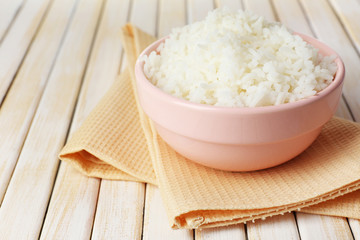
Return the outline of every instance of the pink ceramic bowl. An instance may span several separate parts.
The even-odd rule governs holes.
[[[296,102],[273,106],[248,108],[226,107],[220,107],[194,103],[175,97],[164,92],[152,84],[145,76],[143,70],[143,62],[138,60],[135,67],[138,94],[142,108],[148,116],[152,119],[159,134],[175,151],[191,160],[203,165],[223,170],[234,171],[247,171],[264,169],[278,165],[293,158],[305,150],[318,137],[323,125],[334,115],[341,95],[345,69],[342,60],[332,49],[315,39],[299,34],[303,39],[320,50],[323,55],[337,55],[336,61],[338,69],[333,82],[325,89],[316,95]],[[144,50],[141,55],[147,55],[156,48],[165,39],[161,39]]]

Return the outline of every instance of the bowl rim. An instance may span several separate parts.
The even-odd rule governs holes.
[[[299,36],[311,45],[329,54],[327,55],[335,55],[335,61],[337,68],[333,81],[324,89],[312,96],[293,102],[276,105],[253,107],[222,106],[217,106],[206,104],[196,103],[177,97],[165,92],[150,82],[145,75],[143,68],[144,63],[141,59],[144,55],[148,55],[157,48],[160,44],[164,42],[168,36],[166,36],[154,42],[143,50],[137,59],[135,66],[136,82],[146,88],[147,90],[152,91],[160,97],[176,105],[197,110],[228,114],[258,114],[271,113],[285,111],[290,109],[299,108],[312,103],[318,101],[331,93],[341,86],[344,80],[345,70],[344,64],[340,56],[334,50],[324,43],[312,37],[300,33],[294,32],[294,34]]]

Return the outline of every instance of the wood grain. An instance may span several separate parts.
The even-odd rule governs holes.
[[[172,230],[169,223],[161,196],[158,187],[147,183],[146,192],[145,210],[144,219],[143,240],[160,239],[169,239],[176,240],[181,239],[188,240],[193,239],[193,231],[185,229],[177,230]]]
[[[158,188],[150,184],[147,184],[145,197],[143,228],[143,239],[192,239],[192,231],[184,230],[176,231],[171,229],[169,225],[169,221],[166,215],[162,200],[160,196],[160,192]],[[167,35],[172,27],[177,27],[185,24],[185,6],[184,1],[159,1],[158,3],[150,2],[140,4],[147,9],[152,9],[147,14],[158,16],[158,21],[152,21],[147,23],[149,26],[148,33],[161,36]],[[139,5],[135,5],[133,11],[137,14],[140,3]],[[133,19],[134,14],[132,18],[131,22],[139,22],[137,18]],[[145,30],[143,22],[141,25],[136,25]],[[156,4],[160,4],[158,6],[159,12],[157,12]]]
[[[181,27],[185,25],[186,23],[186,10],[185,1],[183,0],[175,0],[171,1],[160,1],[159,6],[159,12],[158,37],[160,38],[170,33],[172,28]]]
[[[0,1],[0,45],[7,30],[16,16],[22,5],[24,1],[25,0],[19,0],[7,1],[4,0]]]
[[[244,8],[253,12],[257,14],[262,16],[269,21],[275,21],[276,19],[276,17],[273,11],[272,12],[272,7],[270,1],[268,0],[243,0],[244,4]]]
[[[108,239],[113,235],[118,233],[118,224],[108,225],[108,214],[117,213],[113,210],[106,212],[103,205],[110,199],[118,199],[118,197],[105,198],[105,202],[102,195],[98,205],[98,198],[100,183],[99,179],[86,177],[72,169],[68,164],[62,162],[57,176],[56,183],[49,206],[41,236],[42,239],[89,239],[94,221],[96,208],[101,209],[102,221],[96,220],[94,228],[93,238],[101,238],[103,234]],[[83,82],[76,108],[73,120],[71,124],[70,135],[78,128],[100,99],[110,87],[117,75],[118,68],[120,64],[122,50],[120,42],[120,29],[127,19],[129,5],[129,1],[123,1],[111,0],[106,2],[99,25],[97,34]],[[107,231],[99,231],[99,229],[104,223],[107,227]],[[106,185],[112,186],[116,184],[106,182],[101,185],[106,189]],[[131,197],[131,192],[127,192],[126,195]],[[128,218],[126,223],[131,224]],[[114,188],[110,188],[112,194]],[[77,226],[76,228],[70,227],[73,225]],[[110,230],[117,230],[115,233]],[[61,211],[61,217],[58,216]],[[117,218],[113,220],[121,220]]]
[[[122,239],[141,239],[141,235],[143,230],[143,213],[145,198],[145,184],[141,183],[134,183],[128,184],[124,182],[120,181],[113,182],[109,181],[102,181],[100,191],[98,205],[102,207],[97,209],[93,232],[93,238],[98,239],[119,239],[119,226],[122,226],[129,231],[121,234]],[[154,34],[156,30],[157,1],[149,1],[137,0],[132,2],[132,5],[129,14],[130,21],[143,29],[148,29],[147,31]],[[127,197],[119,201],[112,201],[111,204],[107,204],[109,199],[116,199],[125,196]],[[118,213],[125,217],[114,218],[114,213]],[[123,57],[121,68],[123,70],[125,66],[125,60]],[[107,226],[106,231],[103,230],[102,226]],[[111,189],[117,189],[117,191],[111,191]]]
[[[213,1],[205,0],[187,0],[187,17],[188,23],[192,23],[197,21],[204,20],[209,10],[211,10],[215,7]]]
[[[298,239],[299,237],[296,224],[296,220],[293,214],[288,214],[283,216],[279,216],[267,219],[264,221],[258,221],[253,224],[251,223],[247,225],[248,232],[247,233],[249,239],[286,239]],[[246,0],[244,2],[244,8],[252,11],[265,17],[268,21],[276,21],[276,15],[273,11],[271,4],[269,0],[258,0],[254,1]],[[274,225],[278,226],[275,229],[271,226],[276,226]]]
[[[262,220],[256,221],[255,223],[249,222],[247,225],[248,240],[255,239],[281,239],[285,240],[290,239],[300,239],[299,234],[296,227],[296,221],[293,214],[287,214],[283,215],[275,216]]]
[[[235,10],[241,9],[243,8],[241,0],[215,0],[215,4],[217,8],[222,8],[226,7],[230,9]]]
[[[301,8],[300,4],[296,1],[278,0],[273,0],[273,4],[277,13],[278,18],[281,22],[289,27],[293,30],[297,32],[303,33],[310,36],[314,36],[312,29],[308,23],[305,15]],[[347,107],[343,98],[341,98],[336,114],[337,115],[349,119],[353,119]]]
[[[196,231],[195,232],[195,239],[198,240],[226,240],[231,239],[242,240],[246,240],[246,234],[244,226],[244,224],[235,224],[237,225],[232,225],[224,227],[210,228],[200,229]]]
[[[227,6],[231,9],[240,9],[244,3],[246,8],[265,16],[269,20],[278,20],[298,32],[316,36],[336,49],[345,61],[347,70],[344,95],[357,121],[360,121],[360,88],[359,55],[360,49],[359,0],[320,0],[316,1],[306,0],[242,0],[176,0],[172,1],[160,0],[104,0],[104,7],[99,0],[0,0],[0,105],[0,153],[4,160],[0,161],[0,199],[4,198],[0,211],[0,239],[120,239],[200,239],[351,239],[360,240],[360,220],[300,213],[274,217],[252,223],[192,231],[186,230],[171,230],[158,187],[131,182],[104,180],[83,176],[65,163],[58,164],[57,153],[63,145],[68,131],[72,134],[81,124],[96,104],[110,87],[118,72],[125,67],[119,36],[121,26],[128,20],[149,33],[159,36],[167,35],[172,28],[203,19],[211,8]],[[336,115],[349,119],[353,116],[342,98]],[[95,32],[96,38],[92,44]]]
[[[360,20],[359,22],[360,16],[359,18],[360,10],[360,1],[356,0],[341,0],[343,1],[335,0],[330,0],[330,2],[348,33],[350,36],[356,47],[358,52],[360,53]]]
[[[45,213],[53,186],[59,162],[57,156],[65,139],[68,127],[83,75],[94,34],[102,2],[97,0],[82,0],[77,9],[60,53],[50,77],[30,129],[0,210],[0,235],[6,239],[33,239],[38,238],[42,226]]]
[[[20,69],[19,70],[5,101],[1,107],[0,112],[0,153],[4,161],[0,161],[0,202],[1,202],[11,177],[26,136],[32,120],[47,82],[48,76],[51,71],[68,24],[71,20],[72,13],[75,6],[76,1],[72,0],[65,0],[54,2],[35,39]],[[2,75],[0,85],[2,80],[7,81]],[[44,45],[48,46],[45,52]],[[15,54],[13,57],[18,58]],[[10,58],[9,62],[13,62]]]
[[[298,1],[278,0],[273,0],[273,4],[278,17],[280,22],[281,22],[296,32],[303,33],[310,36],[316,37],[313,32],[306,18],[305,14],[302,10],[300,5]],[[352,120],[351,114],[342,96],[337,110],[336,115],[344,118]]]
[[[97,209],[92,237],[94,239],[141,239],[142,228],[143,224],[143,210],[144,206],[145,184],[141,183],[134,183],[119,181],[114,181],[102,180],[101,184]],[[136,15],[141,10],[136,7],[141,5],[134,4],[130,10],[128,17]],[[122,59],[121,62],[121,68],[124,69],[126,60]],[[153,18],[151,22],[156,21]],[[120,38],[117,42],[120,43]],[[123,24],[119,27],[121,28]]]
[[[354,219],[348,219],[349,223],[350,226],[355,240],[359,240],[360,238],[360,220]]]
[[[0,46],[0,104],[2,103],[6,93],[27,50],[37,30],[51,0],[28,0],[23,7],[21,12],[12,25]]]
[[[95,178],[90,178],[83,175],[65,163],[61,163],[61,167],[57,175],[55,187],[50,201],[47,213],[45,217],[40,239],[89,239],[94,218],[98,195],[99,184],[99,180]]]
[[[144,194],[145,192],[144,184],[133,182],[102,180],[94,225],[92,239],[125,239],[134,240],[141,239],[143,215]]]
[[[332,217],[328,216],[322,216],[318,215],[301,213],[297,213],[297,220],[301,239],[306,240],[319,239],[330,240],[334,239],[342,240],[353,239],[349,226],[345,218]]]
[[[326,0],[310,1],[312,0],[301,0],[302,5],[305,10],[317,37],[325,42],[340,54],[346,67],[346,74],[343,88],[343,92],[352,113],[356,121],[360,121],[360,82],[357,80],[360,79],[360,73],[359,69],[360,63],[360,58],[353,46],[341,24],[329,5]]]
[[[301,8],[301,7],[298,1],[280,0],[272,0],[274,8],[276,12],[280,22],[284,24],[291,29],[296,32],[302,33],[311,36],[313,35],[311,28],[308,23],[305,15]]]
[[[307,21],[306,16],[302,10],[300,5],[297,1],[273,0],[274,6],[280,21],[295,31],[304,33],[313,37],[313,33]],[[309,235],[316,234],[319,239],[326,239],[327,235],[322,235],[322,232],[318,231],[312,232],[316,229],[322,229],[325,223],[327,228],[335,228],[339,221],[343,223],[344,219],[333,217],[334,221],[313,221],[309,224],[305,221],[301,221],[304,216],[303,214],[295,213],[298,219],[297,223],[300,230],[301,228],[303,232],[307,232]],[[348,119],[352,119],[350,112],[345,103],[343,98],[341,98],[337,111],[336,115]],[[307,217],[310,215],[306,215]]]

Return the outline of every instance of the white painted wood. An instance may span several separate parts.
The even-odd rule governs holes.
[[[6,38],[4,38],[0,46],[0,104],[2,102],[8,88],[11,83],[14,76],[30,44],[33,37],[37,30],[39,24],[46,10],[50,0],[28,0],[23,7],[22,11],[16,19],[12,26],[8,32]]]
[[[352,39],[359,53],[360,53],[360,1],[356,0],[330,0],[330,2],[337,13],[338,16],[341,20]]]
[[[138,183],[103,180],[101,184],[96,215],[94,220],[94,207],[96,203],[99,186],[99,179],[85,177],[63,163],[60,168],[41,236],[42,239],[89,239],[93,219],[95,222],[91,238],[98,239],[139,239],[141,235],[141,224],[144,196],[144,185]],[[50,92],[64,105],[57,108],[56,117],[49,119],[46,114],[55,112],[51,100],[45,104],[51,97],[48,88],[55,89],[54,85],[47,87],[37,114],[34,120],[3,205],[0,211],[0,233],[2,237],[9,237],[3,234],[22,234],[35,225],[37,229],[45,210],[47,202],[45,198],[51,193],[43,188],[51,189],[56,169],[56,155],[54,149],[61,146],[59,138],[64,138],[67,126],[63,119],[70,119],[70,114],[77,90],[65,89],[60,96],[61,88]],[[15,139],[0,152],[15,159],[15,164],[44,86],[53,60],[56,54],[40,55],[41,48],[37,47],[37,55],[32,53],[35,48],[37,39],[41,36],[41,29],[36,37],[27,57],[32,56],[32,64],[24,62],[11,89],[17,89],[31,79],[31,84],[23,86],[22,91],[10,90],[0,112],[0,136],[4,136],[1,129],[5,126],[20,126],[7,131],[7,138],[0,138],[0,142]],[[115,39],[110,45],[108,36],[116,27],[109,27],[108,32],[100,32],[106,24],[102,22],[104,26],[100,26],[98,39],[102,36],[101,44],[95,44],[80,96],[71,131],[77,128],[106,90],[111,85],[111,81],[105,81],[103,77],[108,76],[112,78],[120,58],[119,46],[115,46]],[[144,238],[149,239],[178,239],[192,239],[192,231],[172,231],[169,225],[159,192],[156,187],[148,184],[145,208]],[[302,229],[301,234],[302,239],[351,239],[346,221],[342,218],[323,217],[309,214],[303,219],[304,213],[299,213],[299,225]],[[132,20],[139,26],[150,33],[156,33],[156,25],[151,22],[156,19],[156,1],[137,0],[133,3]],[[263,221],[259,221],[248,226],[249,240],[261,236],[265,239],[275,232],[275,239],[279,239],[283,230],[287,231],[294,229],[282,227],[293,220],[270,223],[274,218]],[[243,224],[228,227],[199,230],[195,232],[196,239],[244,239]],[[297,3],[291,2],[280,11],[277,3],[281,0],[273,0],[280,20],[290,19],[292,10],[298,11]],[[360,235],[360,225],[358,220],[349,219],[351,228],[356,240]],[[159,20],[158,36],[166,35],[171,28],[171,23],[163,23]],[[21,110],[13,106],[24,106],[19,108],[27,110],[24,118],[17,118],[9,113]],[[175,13],[162,16],[175,24],[182,25]],[[305,19],[301,17],[293,17],[293,26],[300,26]],[[61,12],[65,15],[55,22],[66,28],[61,23],[70,17],[69,12]],[[32,230],[30,235],[16,238],[26,239],[36,238],[39,234]],[[159,1],[159,8],[162,13],[169,1]],[[49,44],[59,38],[46,39],[47,49],[42,54],[47,54]],[[123,16],[118,15],[108,19],[109,25]],[[198,10],[204,15],[206,4],[198,5]],[[346,107],[340,109],[338,115],[348,114]],[[0,180],[4,176],[1,164],[8,161],[0,161]],[[47,59],[49,65],[38,65],[37,63]],[[15,98],[14,95],[20,95],[22,99],[30,99],[30,101],[19,102],[20,97]],[[37,76],[43,81],[36,81],[28,76]],[[47,35],[60,28],[53,26]],[[224,4],[225,0],[216,0],[217,5]],[[178,8],[183,6],[181,1],[174,3]],[[6,122],[15,122],[15,124],[1,125]],[[7,169],[10,179],[12,170]],[[176,11],[174,6],[169,6],[172,11]],[[108,4],[117,2],[108,0]],[[22,78],[22,84],[16,82]],[[55,82],[55,77],[48,82]],[[74,56],[78,49],[72,51]],[[33,82],[37,87],[31,88]],[[39,196],[32,199],[28,196]],[[287,13],[279,14],[287,9]],[[20,212],[23,220],[19,220]],[[104,13],[103,20],[108,16]],[[53,46],[56,50],[59,44]],[[4,118],[5,113],[10,118]],[[102,59],[109,59],[105,63]],[[55,0],[54,5],[60,2]],[[120,1],[116,4],[125,4]],[[33,96],[28,98],[27,93]],[[110,53],[110,47],[114,52]],[[52,128],[48,126],[50,121]],[[209,6],[213,3],[208,1]],[[48,17],[52,16],[49,11]],[[96,78],[101,79],[100,83]],[[115,7],[112,12],[116,12]],[[192,15],[196,15],[193,10]]]
[[[185,26],[186,22],[185,20],[186,18],[185,1],[183,0],[174,0],[172,1],[160,1],[159,10],[159,16],[158,36],[159,38],[169,34],[170,33],[172,28]]]
[[[298,231],[297,230],[296,221],[293,214],[288,214],[283,216],[277,216],[267,219],[263,221],[259,221],[259,220],[254,223],[247,224],[247,229],[248,239],[299,239]],[[265,17],[269,21],[275,21],[276,18],[269,0],[254,0],[256,1],[248,0],[244,0],[244,8]]]
[[[79,240],[84,239],[89,239],[91,234],[91,230],[94,218],[98,195],[99,183],[99,179],[86,177],[77,171],[66,163],[62,162],[56,179],[56,183],[49,205],[42,230],[40,239],[75,239]]]
[[[145,184],[141,183],[130,183],[119,181],[110,181],[102,180],[100,190],[93,231],[92,236],[93,239],[141,239],[141,236],[143,228],[143,211],[145,199]],[[156,30],[157,1],[151,1],[137,0],[132,3],[132,7],[129,14],[130,16],[130,22],[151,34],[155,34]],[[123,57],[121,69],[123,70],[126,62]]]
[[[237,225],[232,225],[224,227],[210,228],[200,229],[196,231],[195,232],[195,239],[198,240],[226,240],[231,239],[242,240],[246,240],[246,234],[244,224],[235,224]]]
[[[168,34],[172,27],[181,26],[185,24],[185,7],[184,2],[176,1],[177,2],[164,1],[160,1],[159,12],[158,14],[155,7],[155,2],[148,2],[137,5],[134,4],[131,15],[131,22],[136,22],[137,26],[155,36],[157,29],[160,36]],[[143,239],[192,239],[192,231],[184,230],[175,231],[170,228],[170,224],[165,211],[159,190],[154,185],[147,184],[144,210],[143,233]],[[150,12],[146,13],[151,16],[158,15],[159,21],[159,26],[157,28],[155,18],[151,19],[155,21],[150,21],[151,18],[142,17],[138,14],[143,14],[139,10],[140,6],[144,8],[149,9],[154,12]]]
[[[354,116],[356,121],[360,121],[360,78],[360,73],[359,69],[360,63],[360,59],[346,33],[327,1],[323,0],[314,1],[310,0],[301,0],[300,2],[305,10],[317,37],[333,48],[341,55],[346,67],[346,72],[343,90],[344,95]]]
[[[353,120],[351,115],[350,111],[346,105],[343,98],[341,98],[339,104],[339,105],[335,114],[335,115],[346,119]]]
[[[89,239],[94,221],[99,189],[100,180],[96,178],[89,178],[79,173],[66,163],[62,162],[57,177],[54,191],[53,191],[41,236],[41,239]],[[113,82],[117,74],[121,59],[120,31],[127,18],[129,5],[129,1],[125,1],[109,0],[105,5],[94,45],[86,72],[70,131],[70,135],[78,128],[100,99],[106,92]],[[107,231],[97,229],[100,225],[109,220],[105,216],[101,218],[104,222],[97,220],[94,229],[93,236],[101,237],[101,233],[105,235],[108,240],[112,229],[120,229],[117,223],[106,227]],[[98,208],[104,214],[117,212],[115,211],[104,211],[104,207],[100,207],[104,201],[100,200]],[[105,202],[112,201],[119,201],[119,197],[112,198],[111,195],[106,197]],[[131,192],[127,192],[123,195],[131,196]],[[121,188],[117,194],[122,194]],[[132,223],[128,219],[126,223]],[[120,220],[117,217],[113,220]],[[116,236],[118,232],[113,235]]]
[[[303,33],[310,36],[314,36],[314,35],[306,19],[306,17],[300,6],[299,2],[295,1],[281,0],[273,0],[273,4],[278,17],[280,22],[281,22],[293,30],[297,32]],[[352,119],[349,110],[344,101],[342,97],[337,110],[336,115],[348,119]]]
[[[38,238],[52,189],[59,162],[57,155],[64,142],[86,63],[100,13],[102,2],[97,0],[81,0],[75,13],[54,68],[51,74],[26,140],[0,210],[0,236],[5,239],[33,239]]]
[[[235,10],[242,9],[242,4],[241,0],[215,0],[216,9],[217,8],[227,7],[230,8],[231,10]]]
[[[159,189],[155,186],[151,184],[147,184],[146,191],[145,213],[144,218],[143,240],[160,239],[170,239],[174,240],[181,239],[193,239],[193,231],[185,229],[177,230],[172,230],[169,223],[160,193]]]
[[[188,23],[192,23],[197,21],[204,20],[209,11],[213,9],[215,6],[214,7],[213,1],[207,0],[187,0],[187,15]]]
[[[245,228],[243,224],[238,224],[238,225],[226,227],[220,227],[208,229],[195,229],[195,239],[238,239],[246,239],[245,234]],[[210,11],[215,7],[212,1],[195,1],[189,0],[187,8],[188,14],[187,13],[188,19],[188,23],[190,23],[204,19],[209,11]],[[241,8],[241,1],[216,1],[216,7],[222,7],[226,6],[232,9],[236,8],[237,9]]]
[[[359,240],[360,238],[360,220],[356,219],[348,219],[351,230],[353,234],[355,240]]]
[[[9,1],[4,0],[0,1],[0,45],[6,31],[15,17],[17,13],[20,9],[22,5],[24,0],[15,0]]]
[[[41,96],[54,62],[64,34],[72,15],[72,11],[75,6],[76,0],[62,0],[54,2],[35,39],[14,81],[10,90],[7,95],[6,100],[2,105],[0,111],[0,151],[3,161],[0,161],[0,203],[2,200],[14,169],[24,141]],[[10,52],[5,61],[12,62],[12,57],[17,58],[16,54],[14,55]],[[7,81],[8,77],[0,76],[0,86],[2,81]],[[0,70],[3,74],[8,69]],[[0,69],[8,67],[4,64]],[[33,30],[29,28],[29,33]],[[46,51],[43,50],[46,45]]]
[[[299,3],[295,1],[277,0],[273,0],[274,6],[280,21],[291,28],[295,31],[304,33],[311,36],[313,35],[312,31],[308,23]],[[298,221],[299,229],[303,230],[300,234],[302,238],[304,232],[310,236],[314,234],[320,236],[325,237],[319,233],[315,232],[313,233],[314,229],[320,229],[324,227],[324,223],[326,228],[332,229],[337,227],[338,221],[314,221],[310,222],[304,221]],[[344,102],[345,101],[341,98],[339,106],[337,110],[336,115],[344,118],[351,119],[351,116],[349,110]],[[296,214],[301,220],[302,214],[296,213]]]
[[[291,29],[296,32],[302,33],[310,36],[313,35],[312,31],[307,21],[303,11],[302,10],[298,1],[280,0],[272,0],[273,4],[274,7],[280,22],[281,22],[287,26]]]
[[[82,123],[105,94],[112,85],[115,79],[118,75],[118,70],[120,66],[124,61],[122,59],[122,48],[120,40],[120,32],[122,27],[128,20],[128,15],[130,4],[130,0],[124,0],[120,1],[116,0],[107,0],[102,16],[94,45],[91,54],[89,62],[81,89],[73,121],[71,127],[71,132],[75,131]]]
[[[109,240],[112,239],[124,239],[134,240],[141,239],[143,215],[143,209],[145,189],[143,184],[132,182],[120,181],[102,180],[94,225],[92,239],[100,240],[105,239]]]
[[[132,10],[130,15],[131,17],[130,22],[134,24],[135,26],[139,27],[144,31],[150,34],[155,35],[156,35],[156,31],[157,27],[156,28],[157,10],[157,4],[158,4],[157,0],[134,0],[132,3]]]
[[[342,240],[353,239],[349,226],[347,222],[346,218],[334,217],[317,215],[311,214],[301,213],[297,213],[297,218],[298,226],[301,238],[301,239],[306,240],[310,240],[314,239],[321,240]]]
[[[292,239],[300,239],[298,231],[297,232],[296,222],[293,214],[284,214],[286,215],[275,216],[267,218],[264,220],[258,220],[254,223],[250,222],[247,225],[247,232],[249,240],[256,239],[281,239],[285,240]]]
[[[244,8],[253,12],[264,17],[266,19],[270,21],[275,21],[276,19],[276,18],[272,10],[272,7],[270,3],[270,0],[243,0],[244,4]]]

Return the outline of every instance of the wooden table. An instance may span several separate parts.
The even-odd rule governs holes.
[[[360,122],[360,0],[291,0],[246,0],[242,1],[222,0],[178,0],[174,1],[158,0],[0,0],[0,199],[0,239],[202,239],[360,239],[360,220],[298,213],[292,213],[245,225],[241,224],[228,227],[199,230],[171,230],[162,203],[157,187],[141,183],[104,180],[85,177],[58,159],[57,155],[71,133],[76,130],[111,85],[114,79],[125,66],[119,33],[123,24],[130,21],[149,33],[159,36],[167,35],[171,28],[203,19],[209,10],[226,5],[233,9],[241,8],[248,9],[263,15],[268,19],[281,21],[296,31],[315,36],[336,49],[344,59],[347,70],[343,97],[337,115]]]

